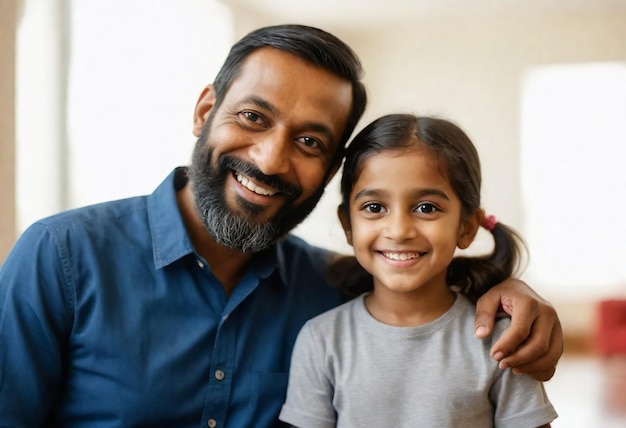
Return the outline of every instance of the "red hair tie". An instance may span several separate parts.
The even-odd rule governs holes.
[[[485,217],[484,217],[482,221],[481,222],[481,226],[491,232],[492,232],[497,224],[498,223],[494,215],[490,215]]]

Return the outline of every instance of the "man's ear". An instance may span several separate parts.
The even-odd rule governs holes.
[[[216,99],[215,89],[213,85],[207,85],[202,91],[197,101],[194,112],[193,123],[193,133],[195,137],[200,137],[202,130],[211,110],[215,103]]]
[[[337,211],[338,216],[346,237],[347,243],[352,246],[353,244],[352,240],[352,236],[351,225],[348,210],[343,204],[338,206]]]
[[[465,249],[470,246],[474,239],[476,235],[484,214],[483,209],[477,209],[474,213],[469,216],[462,224],[459,230],[459,235],[457,241],[457,247],[461,249]]]

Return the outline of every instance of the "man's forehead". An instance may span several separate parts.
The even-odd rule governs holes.
[[[315,117],[309,119],[332,121],[334,130],[343,132],[352,104],[352,85],[350,81],[337,75],[330,71],[308,62],[291,53],[273,48],[264,47],[252,52],[245,60],[238,75],[233,81],[226,95],[230,102],[253,102],[270,110],[286,114],[297,108],[301,114],[315,113]]]
[[[247,66],[250,67],[261,65],[270,66],[278,59],[292,60],[302,62],[314,67],[313,62],[306,60],[306,59],[288,51],[268,46],[263,46],[252,51],[242,60],[242,68]]]
[[[264,47],[251,52],[242,62],[239,72],[235,78],[233,84],[239,80],[246,79],[261,80],[266,77],[271,79],[276,78],[279,72],[281,77],[298,77],[292,74],[298,69],[303,67],[313,69],[318,69],[315,65],[291,53],[274,48],[268,47]]]

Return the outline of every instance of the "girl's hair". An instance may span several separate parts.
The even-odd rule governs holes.
[[[408,114],[393,114],[384,116],[371,123],[355,136],[347,149],[341,182],[342,203],[339,208],[349,215],[349,199],[354,185],[361,173],[365,160],[381,152],[410,150],[422,150],[433,159],[443,176],[447,178],[461,202],[462,222],[480,209],[481,168],[477,151],[468,136],[454,123],[440,118],[416,116]],[[491,231],[495,244],[492,254],[476,257],[455,257],[448,268],[447,283],[474,301],[494,285],[511,276],[518,268],[524,243],[521,237],[511,228],[498,222]],[[373,288],[373,280],[364,276],[364,269],[359,269],[353,257],[341,257],[331,264],[329,271],[329,279],[341,286],[351,296]]]

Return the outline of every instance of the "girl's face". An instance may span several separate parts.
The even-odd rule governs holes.
[[[373,276],[376,290],[382,287],[392,291],[425,293],[446,287],[446,272],[457,247],[466,248],[471,242],[476,231],[471,222],[463,222],[461,216],[461,203],[449,182],[440,172],[435,161],[425,151],[416,150],[390,151],[375,154],[362,163],[362,171],[351,192],[349,204],[349,219],[340,209],[340,217],[349,244],[353,246],[356,257],[361,265]]]

